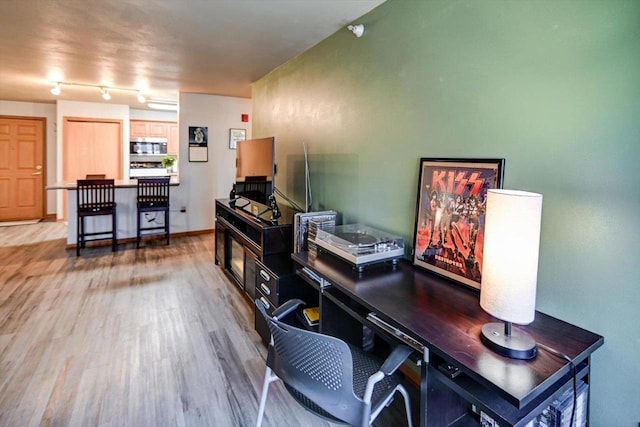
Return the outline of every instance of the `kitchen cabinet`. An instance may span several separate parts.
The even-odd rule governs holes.
[[[168,123],[160,122],[149,122],[148,127],[149,137],[159,137],[168,138]]]
[[[169,123],[168,128],[168,154],[171,154],[177,156],[179,151],[179,128],[177,123]]]
[[[142,138],[150,136],[148,133],[148,122],[135,120],[131,120],[130,125],[130,136],[133,140],[133,138]]]
[[[130,135],[131,139],[152,137],[157,138],[167,138],[167,153],[172,155],[177,156],[179,151],[179,128],[176,122],[155,121],[141,120],[130,120]]]

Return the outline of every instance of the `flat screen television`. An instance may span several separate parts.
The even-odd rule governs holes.
[[[275,174],[275,137],[262,138],[240,141],[237,142],[236,151],[236,178],[235,191],[237,196],[241,196],[264,204],[268,204],[268,198],[273,192],[273,178]]]

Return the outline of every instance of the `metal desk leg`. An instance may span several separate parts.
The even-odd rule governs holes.
[[[420,410],[419,427],[426,427],[427,425],[428,414],[427,411],[428,389],[428,377],[429,355],[429,350],[426,346],[423,349],[423,357],[421,363],[420,396]]]

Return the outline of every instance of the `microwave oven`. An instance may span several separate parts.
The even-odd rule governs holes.
[[[137,138],[137,139],[130,141],[130,154],[146,155],[150,155],[167,154],[167,146],[168,142],[167,138]]]

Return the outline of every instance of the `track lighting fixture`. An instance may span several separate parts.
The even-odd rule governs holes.
[[[175,102],[160,100],[150,100],[147,104],[148,107],[152,109],[170,111],[177,111],[177,105]]]
[[[54,96],[60,95],[61,91],[61,83],[59,82],[50,90],[51,94],[56,95]]]
[[[111,91],[136,92],[137,100],[144,105],[147,101],[146,97],[143,94],[142,90],[117,87],[104,86],[100,85],[95,85],[80,83],[66,82],[60,81],[58,82],[52,82],[53,86],[50,91],[52,95],[60,95],[62,86],[78,86],[83,87],[96,88],[99,90],[102,97],[105,101],[109,101],[111,98]],[[175,103],[172,104],[175,106]]]

